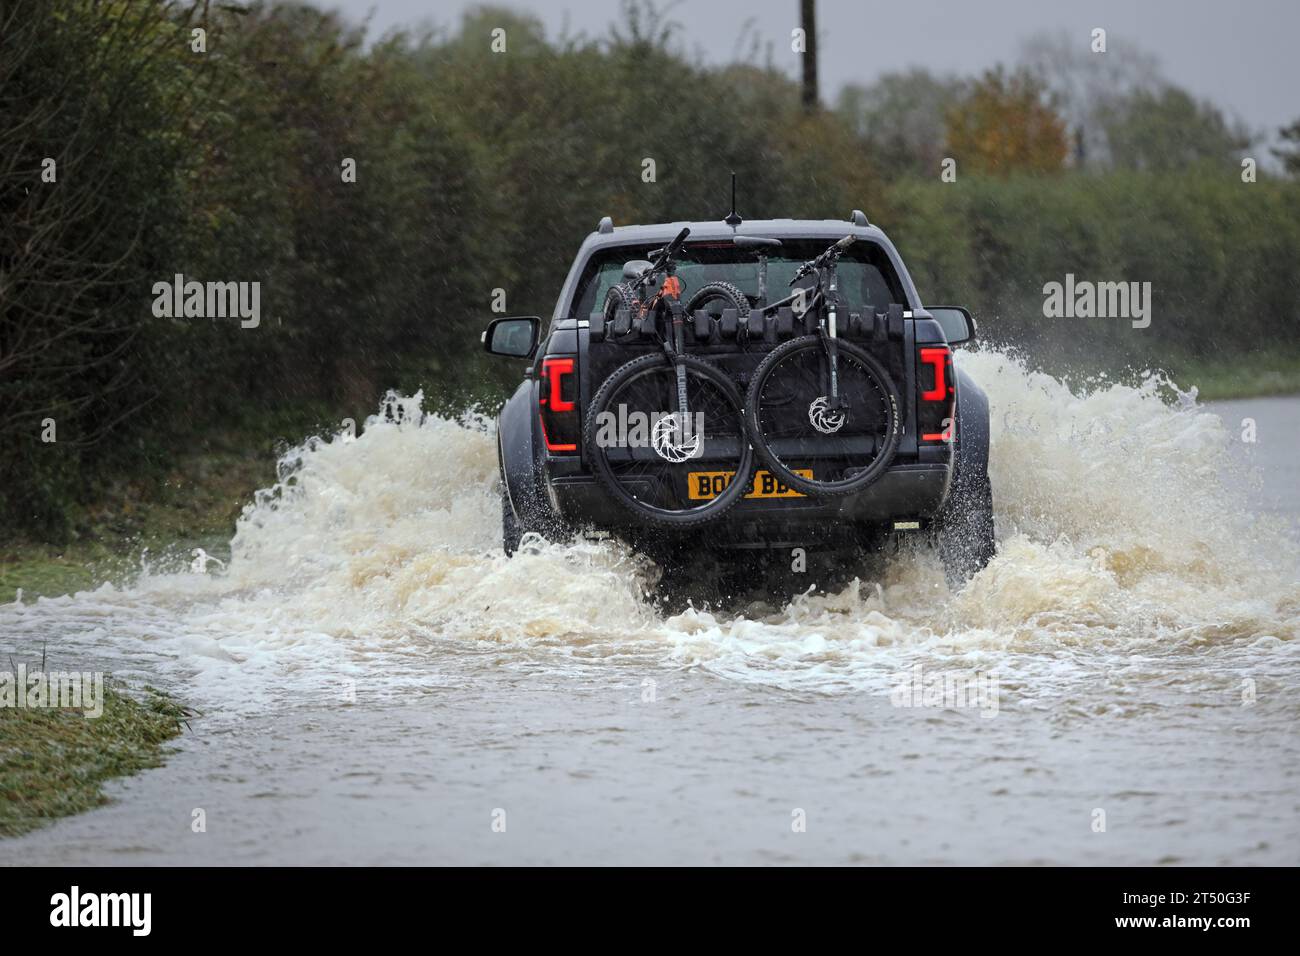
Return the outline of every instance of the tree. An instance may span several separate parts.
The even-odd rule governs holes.
[[[1024,69],[1009,75],[1000,64],[975,82],[966,96],[947,112],[947,153],[957,159],[959,168],[969,171],[1006,175],[1019,171],[1052,172],[1062,169],[1068,148],[1064,122],[1053,109],[1044,85]]]
[[[1104,53],[1093,52],[1089,34],[1062,30],[1055,33],[1038,33],[1022,42],[1020,56],[1021,66],[1034,75],[1050,94],[1054,108],[1066,123],[1069,137],[1075,142],[1074,165],[1085,168],[1108,168],[1112,165],[1106,129],[1106,117],[1118,103],[1140,91],[1154,91],[1165,85],[1157,57],[1127,42]]]
[[[1230,124],[1216,107],[1206,102],[1199,102],[1184,90],[1173,86],[1166,86],[1158,92],[1138,91],[1112,106],[1104,120],[1112,163],[1116,168],[1165,171],[1186,168],[1202,163],[1236,164],[1252,138],[1240,123]]]
[[[869,87],[850,85],[841,90],[837,103],[836,112],[868,146],[880,167],[893,173],[934,174],[943,156],[947,113],[962,96],[962,83],[953,77],[937,77],[923,68],[914,68],[905,72],[885,74]]]
[[[1300,119],[1289,126],[1281,129],[1279,133],[1280,138],[1289,145],[1281,149],[1274,149],[1273,153],[1282,161],[1286,171],[1293,176],[1300,177]]]
[[[202,121],[193,108],[194,98],[207,90],[206,78],[183,57],[189,14],[153,2],[125,5],[19,1],[0,6],[0,444],[10,453],[0,460],[0,517],[18,513],[57,537],[68,530],[55,501],[78,483],[82,461],[120,454],[120,446],[103,440],[161,394],[163,374],[146,347],[154,324],[146,295],[152,281],[168,274],[162,259],[180,236],[171,214],[193,157],[182,148],[175,131],[191,134]],[[38,430],[44,420],[56,423],[57,445],[39,455]]]

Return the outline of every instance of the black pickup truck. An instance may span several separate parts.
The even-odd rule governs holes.
[[[529,361],[524,379],[498,415],[497,430],[501,476],[504,550],[511,555],[530,531],[553,540],[585,531],[616,535],[660,559],[703,550],[727,552],[730,561],[743,561],[745,553],[803,548],[836,553],[870,548],[899,535],[924,535],[937,544],[951,581],[959,582],[984,566],[994,554],[992,498],[988,475],[989,411],[985,393],[952,359],[952,348],[974,337],[974,322],[964,308],[925,307],[896,249],[885,234],[856,209],[848,220],[728,220],[616,227],[605,217],[579,248],[545,332],[538,317],[495,319],[482,335],[487,352]],[[891,435],[857,435],[863,454],[875,453],[869,485],[821,494],[812,476],[854,476],[853,452],[825,407],[805,413],[817,395],[786,395],[795,412],[784,419],[789,481],[781,479],[776,441],[755,457],[757,414],[746,417],[750,425],[723,423],[730,439],[710,435],[676,458],[644,452],[660,469],[639,476],[646,492],[619,496],[592,420],[604,386],[633,361],[670,374],[675,351],[710,374],[728,402],[754,410],[753,381],[765,357],[801,338],[826,340],[830,302],[830,337],[886,379]],[[799,283],[828,253],[837,258],[832,300],[810,305]],[[655,290],[674,307],[673,320],[656,325],[629,291],[639,276],[645,293]],[[726,508],[702,508],[734,483],[737,471],[745,471]],[[767,289],[793,286],[796,295],[769,302]],[[651,260],[666,262],[671,250],[672,263],[649,283]],[[852,409],[854,384],[845,376],[843,408]],[[662,507],[640,514],[636,505],[655,499]]]

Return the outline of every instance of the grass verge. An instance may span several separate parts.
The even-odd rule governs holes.
[[[146,548],[151,561],[169,568],[187,564],[192,547],[201,547],[225,561],[237,517],[258,488],[270,486],[275,478],[276,454],[270,441],[250,441],[242,446],[237,439],[230,437],[179,457],[161,478],[116,484],[99,504],[84,509],[69,542],[53,543],[15,538],[0,541],[0,603],[12,602],[21,588],[24,599],[67,594],[94,587],[106,581],[119,582],[139,571]]]
[[[102,716],[88,719],[80,710],[49,708],[31,709],[0,706],[0,837],[13,837],[62,817],[81,812],[110,802],[101,790],[104,781],[162,765],[167,749],[163,744],[177,736],[188,713],[165,694],[148,687],[141,701],[117,687],[105,684]]]
[[[1215,401],[1300,393],[1300,357],[1283,354],[1258,353],[1249,359],[1228,363],[1200,362],[1193,360],[1178,363],[1174,376],[1181,386],[1195,385],[1198,389],[1198,401]]]

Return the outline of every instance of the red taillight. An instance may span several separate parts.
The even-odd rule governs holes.
[[[567,357],[547,357],[543,359],[539,392],[539,415],[543,437],[548,451],[552,453],[574,453],[578,448],[579,417],[577,413],[577,379],[575,373],[576,359]]]
[[[949,442],[953,440],[952,430],[954,389],[950,349],[946,346],[923,347],[919,350],[918,385],[921,403],[918,409],[918,417],[922,442]]]
[[[946,399],[950,392],[948,369],[950,364],[950,350],[946,347],[926,347],[920,349],[921,364],[930,366],[933,370],[933,383],[932,387],[921,392],[921,399],[925,401],[938,401]]]

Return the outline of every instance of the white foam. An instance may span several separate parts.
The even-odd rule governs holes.
[[[1294,661],[1300,618],[1297,551],[1288,536],[1256,519],[1245,505],[1244,478],[1233,476],[1223,426],[1187,396],[1167,404],[1168,383],[1154,375],[1136,387],[1102,383],[1073,390],[1004,353],[985,350],[958,359],[988,389],[992,413],[992,463],[1000,555],[960,593],[950,595],[934,556],[911,552],[890,563],[883,578],[746,616],[701,610],[661,618],[644,598],[657,570],[618,543],[533,544],[510,560],[500,554],[500,504],[492,423],[476,416],[453,419],[421,413],[421,395],[385,398],[403,420],[372,416],[354,440],[342,434],[309,441],[282,457],[279,484],[257,495],[239,520],[228,567],[206,573],[144,574],[133,585],[0,608],[0,629],[18,649],[56,634],[60,654],[98,654],[181,682],[182,692],[206,706],[238,714],[307,699],[333,700],[343,682],[358,681],[362,693],[434,685],[470,659],[487,666],[583,667],[601,660],[704,668],[726,679],[808,690],[885,692],[898,673],[917,660],[998,670],[1031,702],[1109,662],[1180,652],[1210,654],[1237,647]]]

